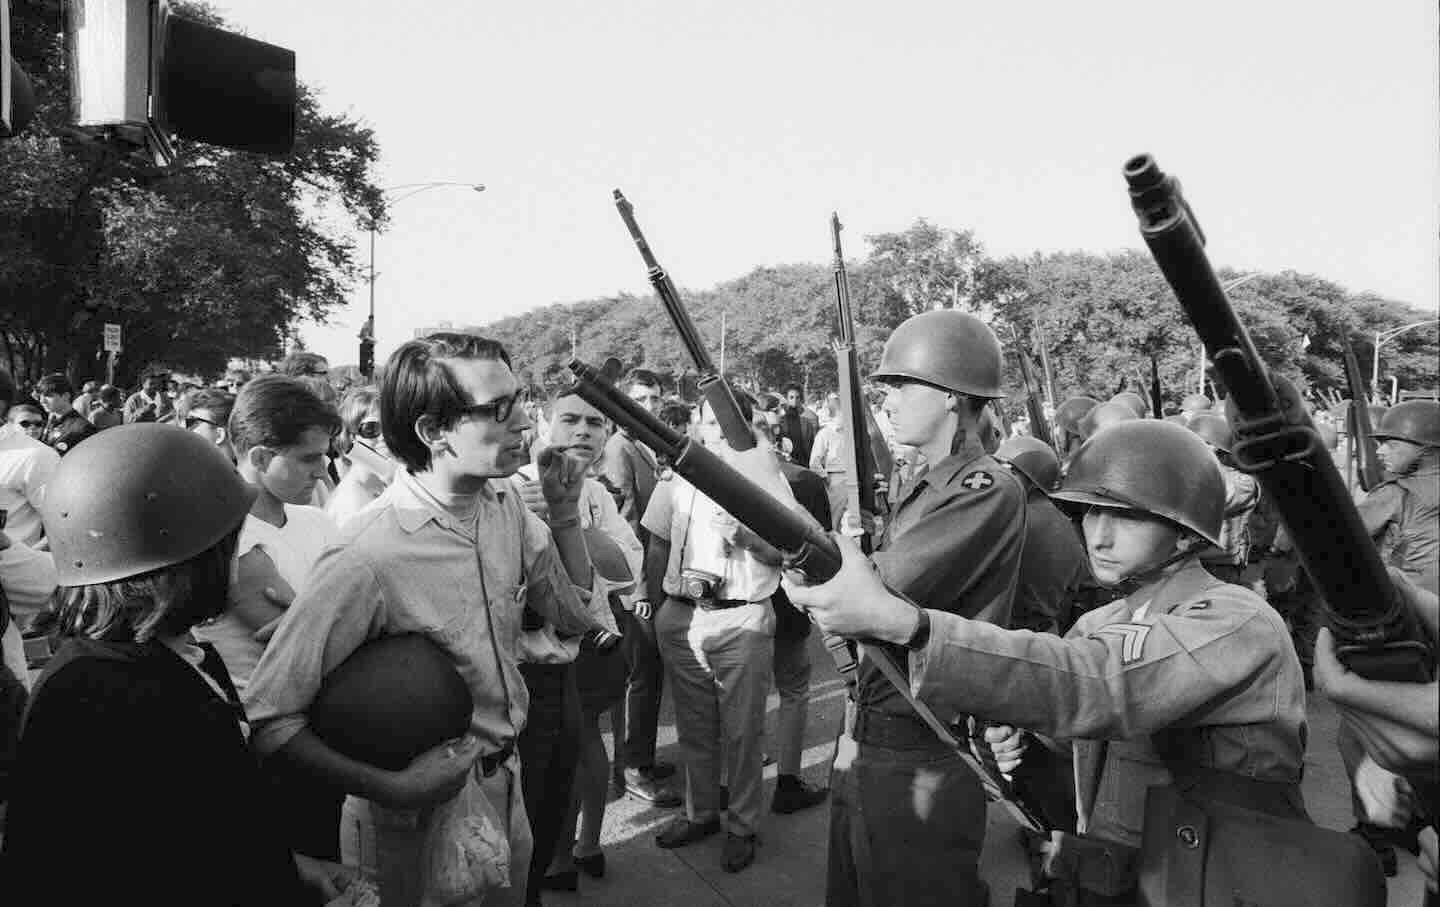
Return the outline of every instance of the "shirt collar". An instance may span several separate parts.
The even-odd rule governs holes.
[[[424,493],[414,476],[406,469],[397,469],[395,477],[385,494],[402,530],[411,535],[431,521],[445,529],[469,535],[467,528],[459,526],[453,516],[433,502],[428,494]],[[482,506],[487,503],[503,501],[505,492],[495,481],[487,481],[479,493],[479,499]]]
[[[946,457],[927,469],[923,475],[916,481],[916,485],[925,484],[942,487],[951,482],[978,459],[988,455],[977,439],[968,439],[957,452]]]
[[[1161,601],[1164,610],[1149,608],[1147,614],[1152,617],[1173,611],[1176,607],[1199,597],[1208,588],[1223,583],[1206,570],[1197,558],[1192,557],[1177,571],[1153,587],[1144,601],[1129,599],[1136,607]]]

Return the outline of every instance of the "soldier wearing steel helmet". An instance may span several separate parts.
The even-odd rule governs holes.
[[[1109,402],[1123,404],[1131,408],[1137,418],[1147,418],[1150,414],[1150,403],[1141,395],[1132,391],[1123,391],[1114,395]]]
[[[1083,440],[1087,440],[1101,430],[1111,425],[1140,418],[1132,406],[1122,401],[1108,401],[1092,408],[1080,421],[1080,434]]]
[[[1056,408],[1053,419],[1057,452],[1062,462],[1062,471],[1065,464],[1083,442],[1081,422],[1091,409],[1098,405],[1099,401],[1091,397],[1081,395],[1066,399]]]
[[[986,401],[1000,397],[1001,347],[993,332],[978,318],[953,310],[936,310],[908,318],[889,338],[873,380],[889,387],[885,405],[898,443],[918,447],[927,466],[898,494],[873,561],[889,586],[936,610],[1002,626],[1007,623],[1018,575],[1025,530],[1024,493],[1018,481],[982,448],[980,430]],[[986,825],[985,797],[978,781],[949,746],[939,741],[876,666],[877,651],[862,646],[857,682],[834,763],[826,904],[901,905],[984,903],[985,890],[977,871]],[[904,650],[888,649],[884,654],[904,665]]]
[[[1060,465],[1054,450],[1048,445],[1031,437],[1014,437],[1004,441],[994,453],[995,458],[1010,469],[1026,490],[1027,526],[1018,583],[1012,606],[1010,627],[1038,632],[1061,633],[1073,622],[1070,611],[1076,595],[1089,578],[1088,562],[1082,538],[1074,523],[1048,497],[1060,485]]]
[[[1125,589],[1125,597],[1082,617],[1064,638],[1001,628],[956,614],[915,607],[886,590],[856,547],[841,539],[845,566],[826,585],[793,588],[791,594],[826,632],[881,640],[909,648],[912,689],[943,721],[965,714],[1030,730],[994,727],[987,731],[1002,771],[1022,772],[1031,732],[1075,745],[1080,781],[1077,802],[1089,835],[1131,846],[1141,843],[1146,788],[1178,781],[1192,798],[1226,800],[1280,816],[1304,817],[1299,785],[1305,740],[1305,698],[1298,661],[1280,617],[1250,590],[1217,580],[1201,567],[1195,553],[1219,538],[1224,502],[1223,479],[1213,454],[1192,432],[1160,420],[1130,420],[1102,430],[1079,450],[1056,498],[1086,508],[1083,524],[1091,567],[1098,581]]]
[[[240,528],[254,495],[215,445],[178,427],[141,424],[112,428],[77,446],[62,462],[48,485],[41,511],[61,584],[47,622],[64,643],[36,682],[14,770],[0,868],[5,895],[15,903],[120,903],[230,905],[306,904],[332,900],[355,876],[338,865],[291,854],[258,765],[245,743],[245,713],[225,666],[212,646],[194,644],[190,629],[224,611]]]
[[[1397,567],[1418,585],[1434,592],[1440,584],[1440,491],[1440,402],[1414,400],[1398,404],[1385,412],[1373,434],[1379,445],[1379,456],[1390,478],[1371,492],[1359,505],[1368,531],[1381,543],[1387,562]]]

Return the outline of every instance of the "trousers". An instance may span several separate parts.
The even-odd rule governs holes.
[[[533,849],[529,870],[529,884],[538,890],[557,848],[570,803],[579,751],[580,711],[573,664],[521,664],[520,669],[530,695],[526,726],[518,736],[517,745],[522,767],[522,793],[532,832]]]
[[[763,741],[766,698],[772,683],[774,616],[769,600],[722,610],[705,610],[671,597],[665,603],[656,619],[656,630],[671,683],[675,707],[677,732],[685,770],[687,817],[694,822],[708,822],[719,814],[722,759],[730,797],[722,820],[727,831],[743,836],[756,834],[763,811]]]
[[[775,735],[776,755],[779,774],[799,776],[804,745],[812,668],[807,635],[800,636],[777,634],[774,639],[774,684],[779,697]]]

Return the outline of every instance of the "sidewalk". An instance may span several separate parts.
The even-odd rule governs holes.
[[[824,901],[825,867],[829,810],[826,805],[788,816],[767,814],[755,863],[738,875],[720,869],[721,834],[681,850],[659,850],[652,836],[677,810],[659,810],[629,796],[609,804],[603,838],[608,873],[603,880],[581,875],[579,893],[543,892],[546,907],[577,905],[627,907],[820,907]],[[1304,787],[1307,806],[1318,824],[1346,830],[1353,824],[1343,770],[1334,742],[1338,722],[1335,710],[1317,695],[1310,702],[1309,746]],[[844,687],[816,633],[811,637],[814,672],[803,772],[808,782],[824,785],[843,711]],[[990,883],[993,907],[1011,907],[1015,888],[1028,884],[1028,872],[1018,843],[1016,827],[1001,807],[991,806],[981,874]],[[1391,907],[1419,905],[1424,884],[1411,854],[1399,851],[1400,872],[1389,884]],[[661,759],[679,762],[668,690],[661,716]],[[772,693],[768,703],[767,728],[773,731],[778,698]],[[772,791],[776,769],[773,764],[765,770]]]

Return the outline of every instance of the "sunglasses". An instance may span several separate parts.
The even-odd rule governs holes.
[[[516,404],[525,400],[526,396],[526,390],[522,389],[509,396],[485,403],[470,404],[460,408],[460,414],[466,416],[484,416],[493,418],[496,423],[503,423],[509,420]]]
[[[197,424],[206,424],[216,428],[224,428],[224,426],[218,423],[208,419],[190,414],[184,421],[184,425],[187,430],[193,431]]]
[[[381,437],[382,431],[380,423],[372,420],[363,422],[357,427],[356,434],[360,437],[369,440],[374,440]]]

